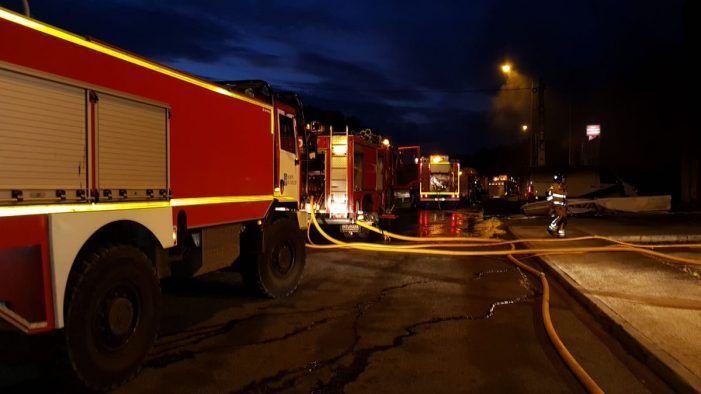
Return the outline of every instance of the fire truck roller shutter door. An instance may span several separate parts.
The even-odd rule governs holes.
[[[74,87],[10,71],[0,69],[0,203],[4,200],[55,200],[60,191],[64,191],[66,199],[74,199],[78,197],[78,190],[85,190],[87,185],[86,164],[86,94],[84,89]]]
[[[119,189],[127,193],[127,198],[148,198],[147,189],[157,195],[159,190],[167,190],[167,109],[148,104],[100,93],[98,102],[97,121],[97,156],[98,188],[103,199],[106,191],[111,191],[113,199],[119,199]]]

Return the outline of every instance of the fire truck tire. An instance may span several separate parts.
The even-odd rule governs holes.
[[[118,245],[100,248],[79,262],[69,281],[68,302],[65,317],[65,332],[68,357],[72,371],[81,384],[92,390],[108,390],[118,387],[133,378],[139,371],[156,338],[160,316],[160,290],[156,273],[146,255],[134,246]]]
[[[289,219],[280,219],[273,222],[264,230],[263,238],[263,250],[259,253],[250,256],[245,260],[242,269],[242,275],[246,286],[258,295],[270,298],[283,298],[291,295],[296,289],[301,279],[305,263],[305,248],[303,234],[300,230],[297,222]]]

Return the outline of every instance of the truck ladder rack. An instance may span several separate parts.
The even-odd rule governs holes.
[[[331,162],[330,167],[330,183],[329,204],[338,207],[343,206],[347,210],[349,189],[348,180],[348,150],[349,140],[348,130],[346,127],[346,132],[342,134],[335,134],[331,133],[330,138],[330,149],[331,153],[330,158]]]

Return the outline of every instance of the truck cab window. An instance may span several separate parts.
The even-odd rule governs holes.
[[[294,129],[294,123],[293,119],[288,117],[284,115],[279,115],[280,134],[281,148],[283,150],[292,153],[296,153],[296,143]]]

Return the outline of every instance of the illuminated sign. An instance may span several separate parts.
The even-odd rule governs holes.
[[[601,128],[599,124],[594,124],[592,125],[587,125],[586,128],[586,134],[588,138],[589,141],[593,140],[599,137],[601,133]]]

